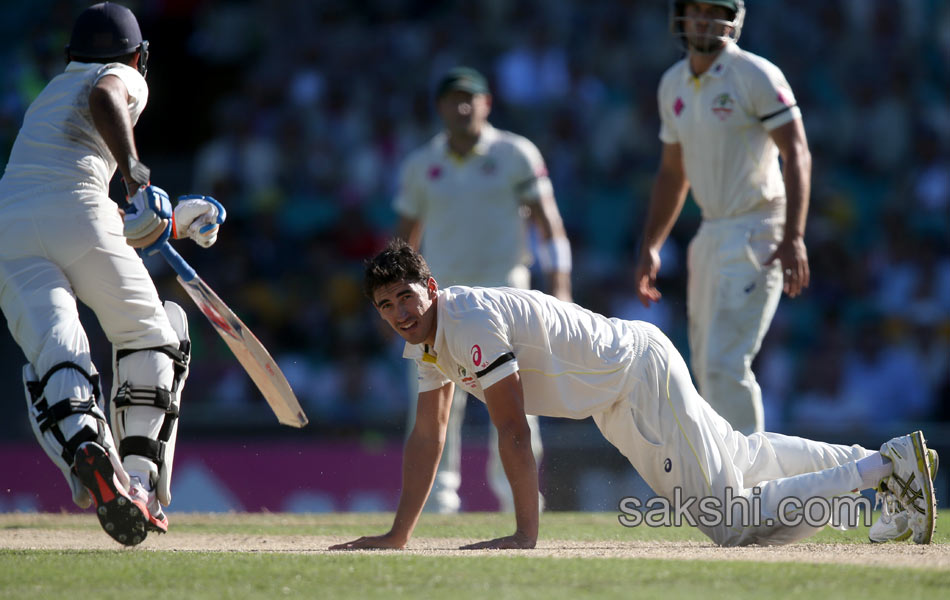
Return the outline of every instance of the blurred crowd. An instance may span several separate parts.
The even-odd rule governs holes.
[[[646,311],[632,293],[632,269],[660,148],[655,90],[662,72],[682,55],[668,31],[668,3],[652,0],[318,1],[130,0],[152,45],[149,106],[137,130],[142,159],[153,168],[153,183],[175,193],[211,193],[228,208],[228,221],[212,250],[184,249],[186,257],[272,351],[297,392],[316,432],[402,431],[409,385],[400,347],[360,293],[361,262],[386,242],[396,219],[390,207],[401,159],[440,130],[433,106],[433,82],[449,67],[465,63],[487,74],[495,94],[491,122],[532,139],[544,154],[573,248],[575,301],[610,316],[649,320],[661,326],[686,356],[685,246],[699,222],[699,210],[689,202],[663,251],[662,302]],[[788,432],[950,419],[950,4],[939,0],[749,0],[740,45],[782,68],[800,104],[815,167],[806,240],[812,269],[812,285],[800,299],[784,298],[755,366],[765,399],[767,430]],[[26,107],[48,79],[59,72],[72,20],[85,4],[48,0],[11,7],[0,44],[0,165],[5,161]],[[188,309],[195,349],[186,402],[222,408],[216,418],[262,399],[198,312]],[[148,262],[164,294],[188,305],[160,258]],[[8,334],[0,335],[0,359],[17,367],[24,360]],[[109,348],[104,339],[92,339],[100,370],[108,372]]]

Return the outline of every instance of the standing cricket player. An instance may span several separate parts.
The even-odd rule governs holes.
[[[635,277],[638,297],[646,307],[662,297],[656,286],[662,246],[681,210],[690,189],[704,219],[689,248],[687,304],[692,369],[704,398],[735,428],[746,433],[764,430],[761,390],[750,367],[776,310],[782,291],[795,298],[810,282],[804,235],[809,196],[811,160],[798,106],[783,73],[771,63],[736,46],[745,15],[744,0],[712,0],[705,2],[672,0],[671,29],[685,44],[688,56],[668,69],[660,81],[658,97],[663,147],[660,165],[654,183]]]
[[[11,333],[27,358],[23,374],[30,423],[39,443],[68,479],[74,502],[84,509],[94,502],[101,525],[116,541],[129,546],[142,542],[149,531],[166,532],[168,523],[161,506],[168,504],[181,389],[188,373],[189,341],[185,312],[173,302],[162,303],[141,259],[130,244],[141,247],[173,237],[190,237],[206,248],[215,242],[221,220],[214,202],[198,197],[179,203],[172,214],[167,194],[149,182],[149,171],[140,161],[132,130],[147,102],[148,90],[145,80],[148,48],[133,12],[122,6],[107,2],[88,7],[76,20],[67,49],[67,68],[47,85],[27,111],[0,184],[0,305]],[[77,310],[77,298],[92,309],[114,349],[114,379],[110,425],[104,414],[98,376]],[[123,218],[107,191],[117,166],[127,186],[130,201]]]
[[[454,386],[462,387],[484,402],[499,433],[499,452],[514,496],[516,533],[462,548],[534,548],[539,528],[537,471],[525,414],[576,419],[591,417],[607,440],[625,455],[651,488],[662,497],[700,499],[686,509],[699,520],[699,528],[718,545],[785,544],[810,536],[826,524],[794,519],[808,500],[847,496],[854,490],[877,488],[905,511],[905,526],[917,543],[929,543],[935,526],[935,500],[932,478],[936,456],[918,432],[887,441],[878,452],[770,433],[744,434],[732,428],[695,390],[683,359],[666,336],[652,324],[605,317],[537,291],[456,286],[440,290],[423,257],[399,240],[366,263],[364,289],[382,318],[406,341],[404,356],[416,362],[420,375],[417,420],[404,450],[402,494],[390,532],[336,545],[330,549],[403,548],[410,539],[434,480],[446,432]],[[702,521],[704,499],[733,514],[727,503],[729,496],[759,499],[743,520]]]
[[[402,165],[399,192],[393,207],[400,218],[396,234],[432,258],[432,271],[447,285],[530,287],[530,254],[527,245],[525,211],[536,226],[541,239],[538,257],[552,294],[568,301],[571,296],[571,251],[542,156],[534,144],[522,136],[496,129],[488,121],[492,98],[484,75],[468,67],[455,67],[442,76],[436,90],[436,105],[445,130],[409,156]],[[444,514],[459,511],[461,433],[467,397],[465,388],[456,392],[445,451],[428,509]],[[511,494],[496,450],[496,432],[491,428],[488,481],[503,511],[513,510]],[[536,461],[540,461],[542,449],[537,417],[529,418]]]

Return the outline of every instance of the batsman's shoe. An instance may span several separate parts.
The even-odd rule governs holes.
[[[888,488],[883,481],[876,495],[876,507],[881,506],[881,514],[869,529],[869,540],[873,543],[883,543],[891,541],[900,542],[909,539],[912,533],[907,512],[900,506],[895,495]],[[931,475],[935,479],[939,464],[939,457],[936,451],[928,448],[927,452],[930,459]]]
[[[936,505],[930,456],[921,431],[916,431],[908,435],[895,438],[881,446],[881,455],[893,462],[893,473],[882,482],[889,492],[895,496],[898,504],[906,513],[913,540],[916,544],[930,544],[935,527],[936,513]]]
[[[162,510],[161,505],[157,497],[156,493],[153,491],[148,494],[148,502],[147,506],[149,514],[149,522],[147,526],[148,531],[152,531],[160,534],[167,533],[169,523],[167,517]]]
[[[149,521],[148,511],[146,506],[147,498],[144,494],[144,490],[124,490],[106,449],[94,442],[85,442],[78,447],[74,462],[74,468],[79,479],[88,490],[93,499],[99,521],[105,532],[118,542],[127,546],[133,546],[142,542],[147,536],[146,526]]]
[[[146,530],[150,532],[155,532],[160,534],[167,533],[168,526],[168,522],[167,518],[163,512],[155,490],[147,491],[140,478],[136,476],[131,476],[130,495],[145,504],[147,510],[148,520],[146,526]]]

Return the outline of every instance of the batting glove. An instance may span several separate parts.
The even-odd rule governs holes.
[[[125,236],[133,246],[140,247],[136,242],[148,238],[156,233],[162,227],[169,229],[160,236],[166,240],[171,228],[166,222],[172,218],[172,209],[168,194],[159,187],[151,185],[144,185],[139,187],[135,193],[127,199],[127,204],[124,208],[123,227]]]
[[[174,210],[174,239],[188,237],[204,248],[208,248],[215,243],[220,226],[226,218],[226,211],[220,203],[210,196],[198,195],[185,195],[179,197],[179,201]]]

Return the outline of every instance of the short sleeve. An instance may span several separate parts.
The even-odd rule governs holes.
[[[467,372],[477,378],[482,388],[485,389],[518,370],[518,365],[509,336],[508,329],[496,314],[487,310],[469,312],[456,331],[451,351],[457,363],[463,366]]]
[[[662,142],[666,144],[679,144],[680,140],[675,125],[675,116],[674,111],[678,110],[682,110],[682,107],[677,108],[676,103],[678,102],[682,103],[682,99],[674,99],[671,89],[670,76],[668,73],[661,80],[657,93],[658,110],[660,119],[660,128],[659,137]]]
[[[761,59],[754,64],[753,76],[748,78],[750,99],[753,111],[768,132],[802,116],[791,88],[780,69],[765,59]]]
[[[424,212],[424,204],[425,196],[418,172],[418,162],[417,154],[412,154],[401,166],[398,179],[398,191],[392,205],[394,212],[403,217],[411,219],[420,219]]]
[[[148,88],[145,80],[138,70],[121,63],[109,63],[100,68],[94,83],[109,75],[117,76],[126,87],[129,97],[129,111],[134,125],[144,110],[148,99]]]
[[[553,189],[543,157],[537,147],[528,139],[519,136],[514,138],[512,147],[513,151],[512,162],[512,177],[515,193],[520,202],[526,204],[536,204],[542,196],[553,194]]]

